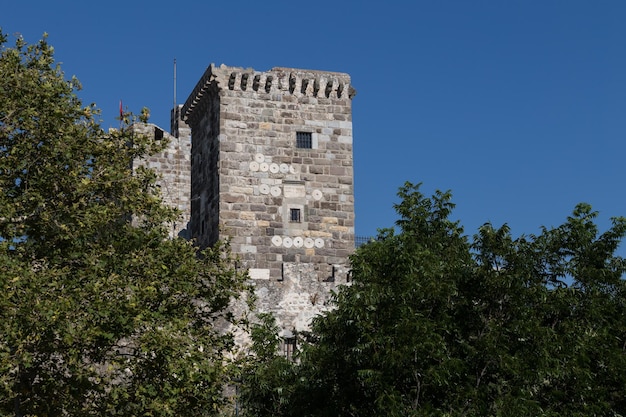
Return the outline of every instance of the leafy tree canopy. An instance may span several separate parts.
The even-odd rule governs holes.
[[[224,312],[231,299],[241,292],[244,276],[234,268],[226,245],[218,245],[199,255],[189,241],[167,238],[166,223],[175,220],[177,213],[163,205],[155,184],[156,173],[142,167],[132,170],[132,162],[160,150],[160,145],[133,133],[129,128],[107,132],[99,125],[96,105],[83,106],[75,92],[81,87],[76,79],[67,81],[54,59],[52,47],[44,40],[30,46],[18,37],[13,47],[7,46],[7,35],[0,35],[0,415],[14,416],[177,415],[214,415],[223,398],[224,354],[232,347],[232,335],[218,331],[215,321],[229,318]]]
[[[623,280],[626,264],[615,252],[626,233],[626,218],[614,218],[612,227],[601,234],[594,222],[597,214],[587,204],[580,204],[561,226],[514,239],[506,225],[499,228],[485,223],[471,239],[465,236],[458,222],[449,220],[453,207],[450,194],[438,192],[430,198],[419,192],[419,186],[407,183],[399,190],[397,229],[382,230],[376,240],[359,248],[352,258],[353,283],[340,289],[334,298],[334,309],[315,320],[309,342],[302,340],[300,356],[287,369],[283,359],[263,348],[243,373],[242,400],[250,415],[299,416],[505,416],[528,415],[559,416],[626,415],[626,288]],[[267,325],[258,328],[270,342],[273,334]]]

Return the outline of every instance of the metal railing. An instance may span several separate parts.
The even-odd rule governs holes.
[[[357,248],[373,240],[373,237],[369,236],[355,236],[355,248]]]

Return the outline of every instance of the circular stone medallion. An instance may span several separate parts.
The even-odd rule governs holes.
[[[312,191],[312,197],[316,200],[321,200],[323,196],[323,194],[320,190],[316,189]]]

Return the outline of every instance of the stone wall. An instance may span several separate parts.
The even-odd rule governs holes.
[[[184,132],[187,136],[175,137],[152,124],[137,123],[133,125],[134,131],[140,134],[146,135],[160,141],[164,140],[168,142],[167,147],[160,153],[140,161],[135,162],[135,166],[144,165],[157,171],[160,177],[158,184],[165,204],[178,209],[181,213],[179,220],[172,224],[168,225],[170,237],[179,237],[189,238],[188,227],[191,210],[190,198],[191,186],[191,151],[190,130]]]
[[[210,65],[181,110],[181,117],[192,129],[191,186],[191,234],[201,246],[209,245],[219,238],[229,238],[234,253],[240,257],[242,267],[248,268],[258,296],[258,310],[274,312],[286,333],[307,329],[311,318],[322,310],[332,287],[347,282],[348,258],[354,247],[354,209],[351,101],[355,93],[348,74],[279,68],[264,72],[240,68]],[[297,134],[303,135],[305,145],[297,146]]]

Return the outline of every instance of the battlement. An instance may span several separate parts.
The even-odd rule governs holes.
[[[223,65],[217,67],[211,63],[197,84],[182,108],[182,120],[186,121],[191,117],[202,101],[207,92],[213,90],[225,89],[234,91],[271,94],[292,95],[298,97],[306,97],[350,100],[356,95],[356,91],[351,85],[350,75],[343,73],[306,70],[277,67],[265,72],[260,72],[253,69],[246,69],[239,67],[231,67]]]

